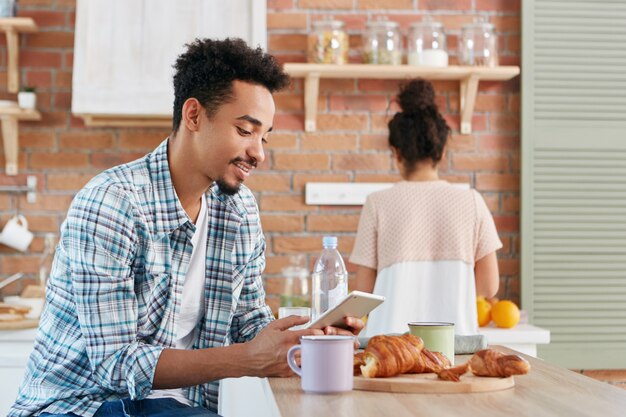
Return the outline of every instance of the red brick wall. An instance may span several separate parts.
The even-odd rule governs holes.
[[[305,253],[310,265],[320,249],[322,235],[329,233],[338,234],[341,252],[348,257],[353,244],[361,207],[310,206],[304,205],[304,184],[309,181],[397,181],[399,177],[394,169],[386,144],[387,107],[397,88],[397,81],[361,80],[324,80],[321,84],[317,133],[303,133],[302,80],[296,80],[290,90],[276,96],[277,108],[275,131],[270,137],[266,163],[249,181],[249,186],[256,191],[268,244],[266,278],[269,303],[276,308],[281,285],[280,272],[291,253]],[[154,148],[168,133],[167,129],[88,128],[70,113],[75,0],[19,0],[18,15],[34,17],[41,32],[22,36],[20,43],[21,80],[37,86],[42,122],[20,123],[20,176],[8,177],[3,174],[4,159],[0,156],[0,184],[25,184],[25,174],[37,174],[40,184],[37,204],[28,204],[23,195],[0,194],[0,224],[19,209],[28,219],[36,237],[28,253],[22,254],[0,245],[0,277],[18,271],[36,274],[46,232],[57,233],[73,194],[90,178],[105,168],[137,158]],[[499,296],[519,300],[519,78],[508,82],[481,82],[473,122],[474,132],[470,135],[459,135],[459,82],[436,82],[440,106],[455,131],[446,158],[441,165],[441,176],[452,181],[468,182],[483,194],[494,216],[504,247],[499,253],[502,284]],[[365,22],[381,15],[400,22],[405,33],[410,23],[430,14],[445,24],[451,49],[455,48],[461,25],[478,16],[485,16],[495,24],[500,40],[501,64],[519,65],[520,47],[520,0],[268,0],[268,49],[284,62],[305,60],[306,36],[313,20],[329,14],[346,21],[354,51],[350,56],[353,61],[359,61],[357,49]],[[0,99],[13,98],[6,90],[6,48],[0,41]],[[8,291],[19,292],[24,284],[17,284]]]

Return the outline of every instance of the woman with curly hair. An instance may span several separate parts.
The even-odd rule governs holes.
[[[416,78],[399,89],[398,101],[401,109],[389,123],[389,144],[403,180],[389,189],[370,194],[363,208],[354,249],[350,261],[358,266],[355,289],[387,296],[386,302],[371,313],[366,326],[366,334],[370,336],[383,333],[405,333],[409,322],[454,322],[456,335],[477,334],[476,294],[491,297],[497,292],[499,281],[496,252],[501,246],[492,216],[480,194],[474,190],[463,189],[438,178],[438,166],[444,155],[450,129],[436,106],[434,90],[430,82]]]

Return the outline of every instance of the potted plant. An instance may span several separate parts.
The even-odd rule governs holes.
[[[31,86],[24,86],[18,94],[18,104],[20,108],[30,109],[34,109],[36,107],[36,103],[37,99],[35,87]]]

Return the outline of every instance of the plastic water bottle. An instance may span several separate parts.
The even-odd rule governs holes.
[[[312,274],[312,320],[316,319],[325,312],[335,306],[347,296],[348,290],[348,275],[342,258],[337,249],[337,237],[333,236],[325,236],[323,239],[323,250],[320,256],[315,263]]]

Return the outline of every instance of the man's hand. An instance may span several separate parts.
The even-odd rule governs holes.
[[[323,335],[324,331],[317,329],[289,330],[290,327],[305,324],[309,321],[309,316],[290,316],[285,318],[273,321],[256,336],[252,341],[245,343],[250,370],[251,375],[262,377],[275,376],[291,376],[293,373],[287,363],[287,351],[294,345],[298,344],[300,336],[309,335]]]
[[[364,323],[361,319],[353,317],[344,317],[344,322],[349,328],[349,330],[344,329],[331,326],[324,327],[324,334],[329,335],[352,335],[357,336],[361,332],[364,327]],[[357,338],[355,336],[355,349],[359,349],[359,343]]]

